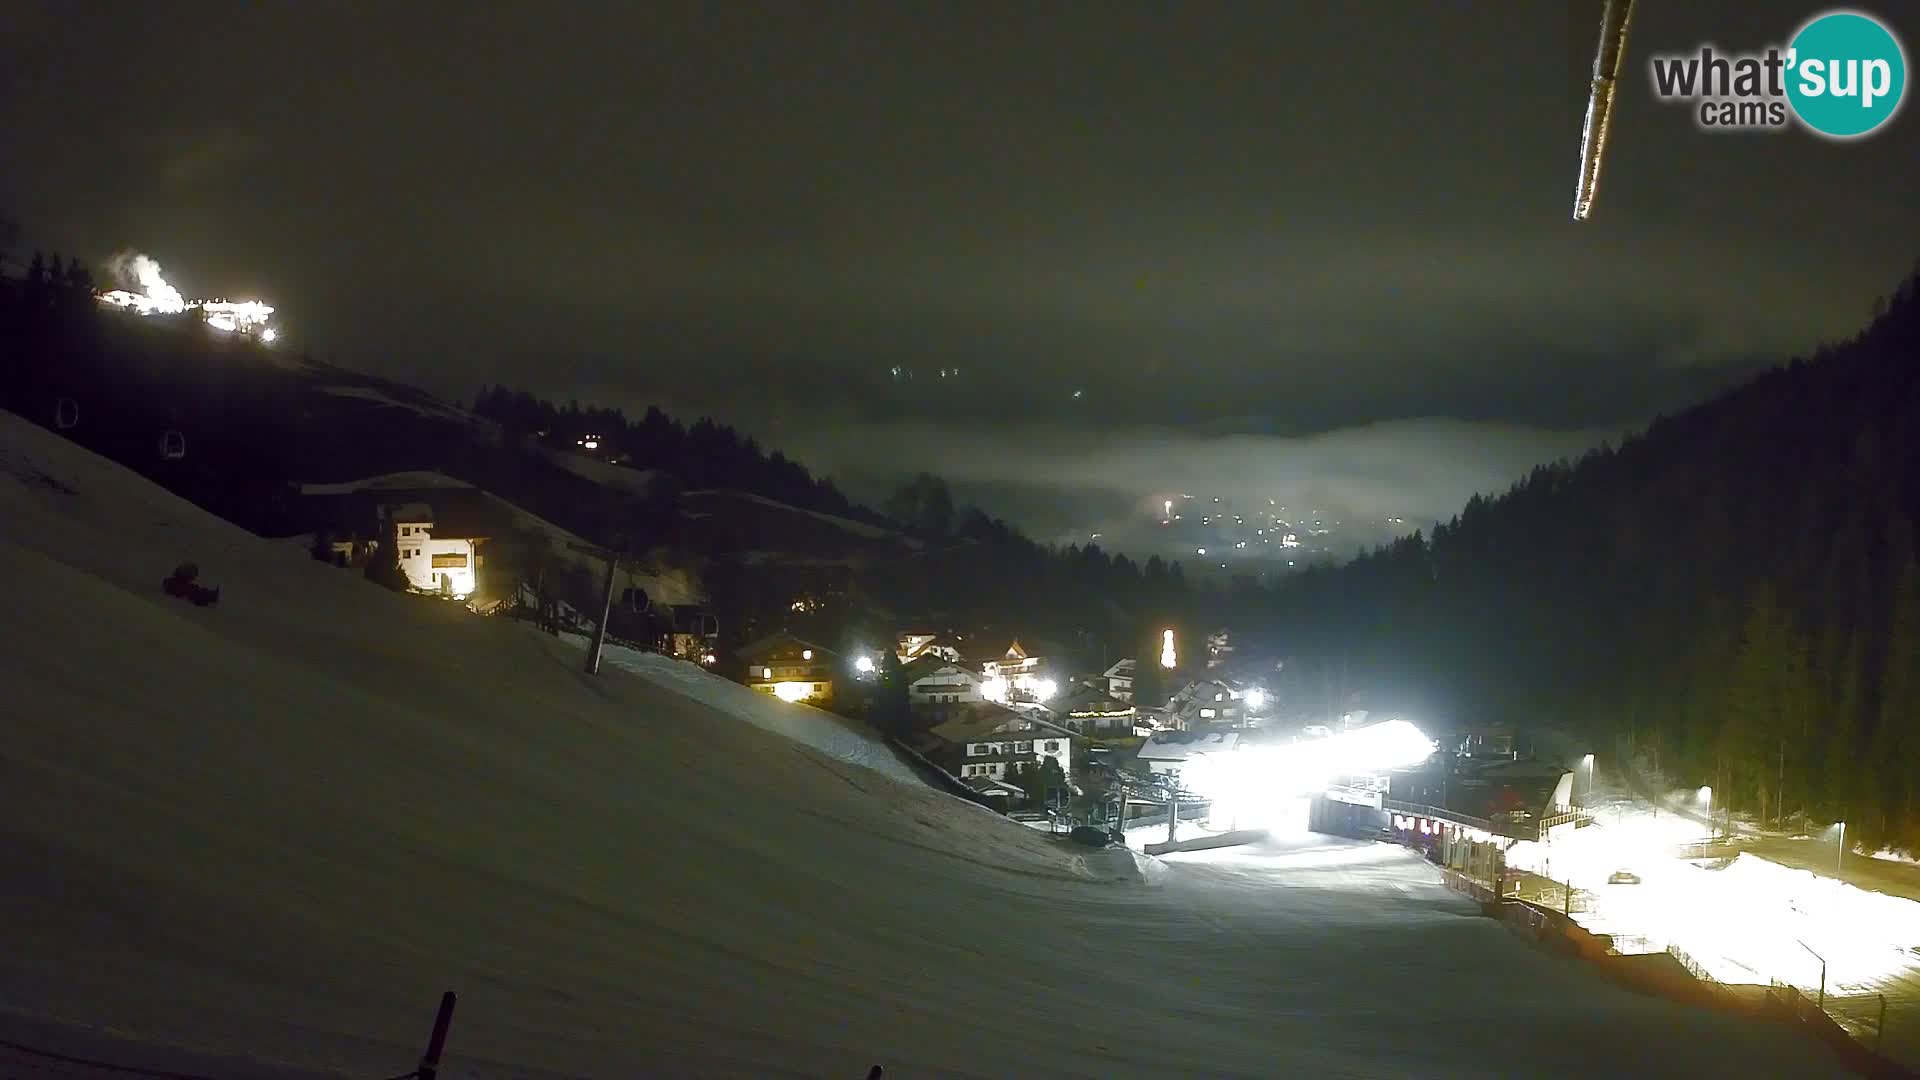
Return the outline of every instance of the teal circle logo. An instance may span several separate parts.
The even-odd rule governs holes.
[[[1884,125],[1897,113],[1903,100],[1906,81],[1906,58],[1900,42],[1878,19],[1852,11],[1835,11],[1817,17],[1802,27],[1789,46],[1786,94],[1797,117],[1814,132],[1831,138],[1846,139],[1865,135]]]

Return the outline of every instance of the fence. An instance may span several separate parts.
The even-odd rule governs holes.
[[[1811,993],[1793,984],[1770,978],[1768,999],[1803,1021],[1830,1021],[1848,1036],[1877,1051],[1883,1046],[1887,1012],[1887,1002],[1884,994],[1876,992],[1849,994],[1828,994],[1822,989],[1816,993]]]
[[[1728,992],[1726,986],[1708,972],[1700,963],[1678,946],[1670,943],[1667,948],[1667,952],[1686,969],[1691,976],[1704,985],[1724,993]]]
[[[1887,1022],[1887,1000],[1883,993],[1828,995],[1823,1010],[1838,1024],[1855,1038],[1879,1051],[1883,1048],[1885,1030]]]
[[[1444,883],[1452,890],[1486,904],[1497,903],[1500,898],[1496,889],[1491,885],[1452,868],[1440,867]]]

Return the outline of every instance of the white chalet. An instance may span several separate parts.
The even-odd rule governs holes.
[[[911,681],[908,687],[910,708],[922,709],[938,705],[966,704],[984,701],[982,692],[983,676],[958,664],[946,663]]]
[[[475,534],[475,530],[436,526],[434,510],[425,504],[410,503],[383,507],[386,523],[392,528],[401,567],[411,587],[420,591],[438,592],[458,600],[467,598],[478,587],[479,543],[487,537]]]
[[[1000,658],[982,663],[983,691],[988,700],[1007,701],[1044,701],[1060,690],[1060,684],[1050,673],[1051,667],[1044,658],[1029,655],[1016,639]]]
[[[1135,659],[1121,659],[1108,668],[1100,678],[1105,684],[1104,689],[1109,696],[1124,702],[1132,702],[1135,670]]]
[[[963,780],[984,777],[1006,781],[1015,775],[1017,767],[1038,764],[1045,758],[1056,760],[1065,775],[1072,776],[1073,732],[1032,714],[1023,714],[988,701],[965,707],[958,716],[932,728],[926,735],[928,748]]]

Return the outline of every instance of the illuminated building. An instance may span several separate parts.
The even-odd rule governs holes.
[[[482,532],[451,523],[437,524],[432,508],[420,503],[388,508],[388,519],[398,550],[399,564],[412,588],[427,592],[436,592],[457,600],[464,600],[478,589],[479,544],[487,538]]]
[[[491,582],[485,570],[488,538],[501,535],[512,526],[485,493],[449,478],[426,473],[407,473],[336,484],[303,484],[294,514],[323,541],[336,566],[361,567],[386,543],[393,543],[409,588],[465,601],[497,589],[511,592],[511,582]]]
[[[958,662],[962,657],[956,641],[945,635],[922,631],[901,633],[898,640],[896,654],[903,664],[910,663],[923,657],[932,656],[951,662]]]
[[[1103,691],[1096,685],[1088,685],[1049,704],[1049,708],[1059,717],[1058,722],[1073,732],[1099,738],[1125,738],[1143,736],[1150,733],[1150,729],[1139,722],[1136,709],[1131,702],[1122,700]]]
[[[989,701],[1012,702],[1043,702],[1058,692],[1060,681],[1051,674],[1051,666],[1044,658],[1029,655],[1016,639],[1000,658],[982,663],[983,693]]]
[[[738,655],[745,663],[745,684],[756,691],[787,700],[825,706],[833,700],[836,681],[850,670],[842,656],[782,631],[741,648]]]

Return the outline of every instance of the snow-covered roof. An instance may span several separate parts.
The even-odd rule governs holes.
[[[978,702],[953,706],[958,716],[930,729],[930,733],[942,741],[953,745],[1007,738],[1030,738],[1071,737],[1073,733],[1039,716],[1021,713],[993,702]],[[1024,721],[1035,726],[1026,729],[1001,731],[1007,725]]]
[[[1137,755],[1141,760],[1158,761],[1183,761],[1195,754],[1234,751],[1238,745],[1241,733],[1236,731],[1222,732],[1163,732],[1154,734],[1140,748]]]
[[[1134,706],[1112,696],[1099,687],[1087,685],[1063,697],[1055,699],[1047,703],[1050,710],[1070,716],[1130,714],[1136,710]]]
[[[916,660],[905,666],[904,670],[909,678],[909,685],[916,685],[936,678],[945,680],[949,684],[963,682],[978,685],[984,681],[980,674],[961,665],[940,661],[921,667],[923,660]]]

